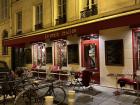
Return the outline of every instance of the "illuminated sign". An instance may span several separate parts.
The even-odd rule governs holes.
[[[78,31],[75,29],[65,29],[67,30],[56,31],[58,32],[53,32],[49,34],[49,33],[45,35],[46,40],[48,38],[53,39],[51,38],[56,38],[60,37],[60,38],[65,36],[74,34]]]

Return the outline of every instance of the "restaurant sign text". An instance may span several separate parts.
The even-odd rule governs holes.
[[[74,34],[76,34],[77,30],[75,29],[64,29],[66,30],[62,30],[50,33],[46,34],[45,37],[45,38],[49,39],[48,38],[52,39],[53,38],[57,38],[61,37],[59,38],[66,36]]]

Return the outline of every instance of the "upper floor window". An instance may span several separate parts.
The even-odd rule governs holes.
[[[9,7],[10,7],[9,3],[10,5],[9,0],[2,0],[0,1],[0,5],[1,9],[0,7],[1,12],[0,10],[1,13],[0,17],[2,18],[0,19],[5,19],[9,18]]]
[[[81,18],[89,17],[90,16],[98,14],[97,13],[97,0],[83,0],[83,4],[82,2],[83,6],[83,10],[81,12]]]
[[[2,45],[2,55],[8,55],[8,47],[3,44]],[[9,31],[5,30],[3,32],[3,40],[6,38],[8,38],[8,32]]]
[[[65,23],[66,21],[66,0],[58,0],[58,16],[56,20],[56,25]]]
[[[22,34],[22,12],[20,11],[21,12],[17,12],[16,15],[16,34]]]
[[[36,31],[38,29],[44,28],[42,27],[43,23],[42,25],[43,19],[43,13],[42,4],[40,4],[36,6],[35,9],[35,27]]]
[[[95,0],[83,0],[85,1],[84,5],[85,3],[84,8],[85,9],[90,9],[91,7],[95,2]]]

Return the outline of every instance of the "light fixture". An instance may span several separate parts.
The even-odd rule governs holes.
[[[43,52],[45,52],[45,48],[43,46],[42,51]]]

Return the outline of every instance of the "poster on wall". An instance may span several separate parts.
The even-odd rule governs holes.
[[[124,64],[124,58],[123,43],[123,39],[119,39],[117,40],[111,40],[105,41],[105,61],[106,65],[115,66],[123,66]]]

